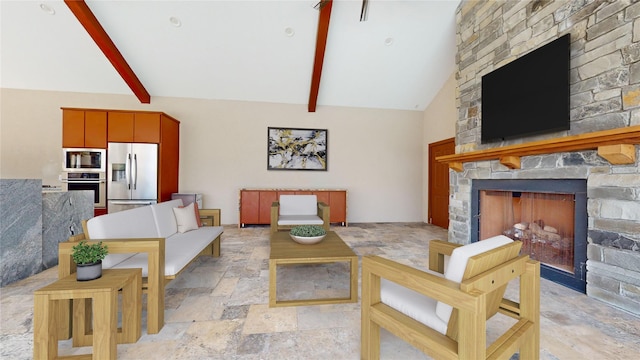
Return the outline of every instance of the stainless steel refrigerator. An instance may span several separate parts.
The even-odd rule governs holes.
[[[109,143],[107,155],[108,160],[107,179],[107,212],[111,213],[133,208],[157,203],[158,183],[158,144],[126,143]]]

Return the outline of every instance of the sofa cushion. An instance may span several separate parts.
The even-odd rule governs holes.
[[[145,206],[95,217],[88,220],[87,225],[88,234],[90,239],[134,238],[153,238],[158,237],[158,233],[153,213],[150,206]]]
[[[280,207],[279,211],[279,215],[317,215],[317,195],[280,195],[279,201]]]
[[[223,232],[223,226],[215,226],[211,227],[202,227],[195,230],[184,233],[177,233],[165,239],[165,276],[174,276],[188,264],[217,237]],[[112,267],[115,268],[142,268],[142,277],[148,276],[148,255],[145,253],[138,253],[133,256]]]
[[[189,231],[198,229],[198,224],[196,220],[194,209],[194,203],[190,203],[190,204],[184,207],[174,207],[173,210],[177,224],[177,228],[179,233],[184,233]]]
[[[176,220],[173,210],[174,206],[175,208],[183,205],[181,198],[169,201],[163,202],[157,204],[151,205],[156,225],[157,237],[168,237],[178,232]]]
[[[87,220],[87,228],[89,239],[95,240],[106,239],[133,238],[155,238],[158,236],[152,211],[150,206],[144,206],[123,211],[95,217]],[[135,255],[134,253],[125,253],[123,254],[108,254],[102,262],[104,268],[110,268]]]
[[[468,260],[471,257],[513,242],[513,240],[503,235],[499,235],[490,238],[455,248],[452,253],[445,268],[444,277],[449,280],[459,283],[461,282],[465,271]],[[438,302],[436,306],[436,313],[441,320],[448,323],[450,317],[453,309],[452,306],[442,302]]]

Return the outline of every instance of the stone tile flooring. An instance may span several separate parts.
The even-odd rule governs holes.
[[[118,359],[360,359],[360,303],[273,308],[268,307],[268,283],[269,229],[265,227],[238,228],[227,225],[222,238],[220,258],[201,257],[169,284],[166,293],[166,323],[160,334],[146,335],[146,321],[143,313],[143,335],[137,343],[118,345]],[[640,359],[640,318],[546,280],[541,281],[541,359]],[[446,230],[430,225],[415,223],[375,223],[333,228],[359,256],[377,254],[420,268],[426,268],[428,243],[432,239],[446,239]],[[52,268],[39,274],[2,288],[0,307],[0,359],[31,359],[33,348],[33,291],[55,280],[57,268]],[[290,267],[278,272],[279,294],[287,297],[330,296],[345,289],[342,269],[338,266]],[[421,353],[384,330],[382,336],[382,359],[429,359]],[[60,341],[60,355],[90,353],[90,347],[72,348],[69,341]],[[490,324],[489,339],[502,322],[498,319]]]

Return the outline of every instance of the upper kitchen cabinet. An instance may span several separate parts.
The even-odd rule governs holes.
[[[132,112],[108,111],[108,142],[124,142],[147,143],[161,143],[161,132],[162,114],[155,112]]]
[[[92,148],[107,149],[107,112],[98,110],[86,110],[80,109],[62,108],[63,114],[63,133],[62,146],[65,148]]]

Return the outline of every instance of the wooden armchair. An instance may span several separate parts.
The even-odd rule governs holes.
[[[330,209],[328,205],[323,202],[317,202],[317,195],[281,195],[279,201],[272,203],[270,220],[271,234],[281,230],[291,229],[295,225],[322,225],[326,231],[330,231]]]
[[[519,350],[521,360],[539,358],[539,290],[540,264],[526,255],[518,256],[522,243],[502,236],[492,238],[463,246],[433,239],[429,245],[429,273],[376,256],[364,257],[362,267],[362,318],[361,359],[380,359],[380,327],[384,328],[430,356],[439,359],[508,359]],[[486,339],[486,321],[498,312],[510,316],[518,321],[487,348]],[[507,283],[519,277],[519,304],[503,298]],[[449,263],[445,272],[445,258]]]

